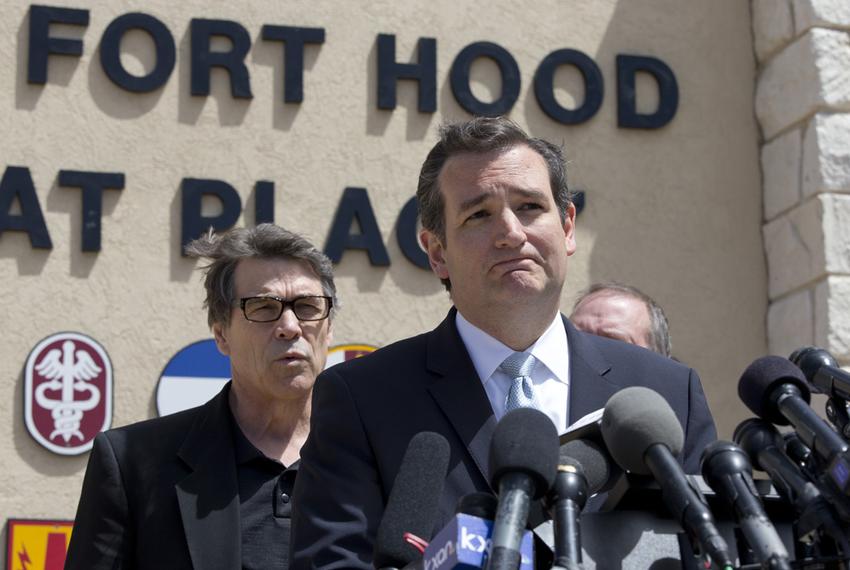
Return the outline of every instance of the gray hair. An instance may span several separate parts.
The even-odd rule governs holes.
[[[653,351],[667,357],[671,357],[672,347],[668,320],[662,308],[655,300],[635,287],[612,281],[607,281],[593,284],[579,294],[578,298],[573,307],[573,313],[585,299],[599,292],[609,292],[633,298],[643,302],[647,309],[650,319],[649,335],[647,341]]]
[[[474,153],[481,154],[498,150],[505,150],[522,145],[528,146],[542,157],[547,165],[552,193],[562,221],[565,221],[568,207],[572,200],[572,196],[568,188],[565,161],[560,147],[542,139],[529,137],[518,124],[504,117],[475,117],[465,122],[447,123],[440,127],[438,141],[431,150],[421,168],[416,195],[422,227],[435,235],[445,246],[445,226],[444,203],[438,184],[439,175],[445,163],[451,156],[464,153]],[[441,279],[447,290],[451,287],[448,279]]]
[[[215,323],[229,325],[231,310],[236,300],[234,280],[236,268],[240,260],[247,258],[272,259],[287,259],[306,262],[321,282],[324,294],[332,298],[332,314],[338,307],[332,264],[328,257],[303,237],[273,224],[265,223],[252,228],[236,228],[220,234],[209,233],[189,243],[186,247],[186,254],[192,257],[209,259],[209,263],[204,265],[206,297],[204,306],[208,311],[208,323],[211,328]]]

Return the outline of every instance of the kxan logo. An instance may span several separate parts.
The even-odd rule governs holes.
[[[484,566],[491,552],[492,545],[491,538],[493,527],[493,522],[464,514],[458,514],[430,543],[424,554],[424,570],[441,570],[445,568],[480,568]],[[531,533],[527,530],[523,536],[520,548],[522,570],[531,570],[533,566],[533,550]]]

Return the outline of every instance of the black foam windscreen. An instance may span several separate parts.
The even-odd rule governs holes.
[[[608,401],[604,409],[601,427],[604,441],[614,461],[623,468],[633,473],[647,475],[651,473],[644,462],[644,455],[652,445],[661,444],[667,447],[673,455],[680,454],[684,441],[683,430],[675,413],[665,399],[655,391],[644,387],[628,387],[614,394]]]
[[[421,559],[421,554],[403,538],[406,532],[429,541],[436,522],[438,509],[450,458],[449,444],[442,435],[432,432],[420,432],[411,439],[401,463],[388,499],[377,533],[374,560],[375,567],[400,567]]]
[[[580,469],[588,482],[588,494],[592,495],[604,488],[611,478],[611,467],[608,455],[600,446],[591,440],[577,439],[569,442],[561,446],[559,454],[559,465],[571,465]]]
[[[492,521],[495,519],[498,507],[498,499],[495,495],[485,492],[475,492],[462,496],[459,500],[456,509],[457,514],[465,514]]]
[[[758,416],[772,423],[779,425],[788,425],[788,421],[779,410],[775,402],[771,397],[773,390],[784,384],[792,384],[798,388],[801,396],[806,402],[810,402],[810,391],[802,371],[787,359],[772,355],[759,358],[749,365],[742,375],[738,385],[738,393],[741,400],[750,410]]]
[[[531,476],[535,483],[534,498],[541,498],[552,485],[556,473],[559,445],[558,433],[551,419],[541,411],[531,408],[517,408],[507,413],[496,426],[490,448],[490,478],[492,487],[498,490],[500,478],[508,472],[521,472]]]

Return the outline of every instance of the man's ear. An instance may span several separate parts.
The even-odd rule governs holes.
[[[229,344],[227,338],[227,331],[225,326],[220,323],[214,323],[212,326],[212,330],[217,348],[224,356],[230,356]]]
[[[567,255],[569,256],[576,252],[577,246],[575,236],[575,228],[576,210],[574,205],[571,201],[567,208],[564,224],[564,229],[566,244]]]
[[[449,275],[444,256],[444,246],[435,234],[427,230],[423,229],[419,233],[420,242],[428,255],[429,263],[434,273],[441,279],[448,279]]]

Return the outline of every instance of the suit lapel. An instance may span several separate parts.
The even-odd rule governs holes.
[[[241,566],[241,539],[239,519],[239,499],[235,460],[228,405],[229,383],[221,392],[201,409],[197,420],[187,435],[177,455],[188,465],[192,472],[175,486],[186,538],[193,565],[196,570],[211,570],[215,568],[237,568]]]
[[[569,422],[574,423],[587,414],[604,407],[611,395],[618,391],[621,387],[610,379],[608,374],[611,369],[610,365],[601,353],[592,343],[585,333],[578,332],[565,316],[564,323],[568,341],[570,375]]]
[[[489,481],[489,448],[496,421],[486,393],[456,328],[455,321],[456,309],[452,308],[446,318],[429,337],[426,367],[437,376],[431,383],[428,389],[437,404],[450,422],[469,452],[485,481]]]

